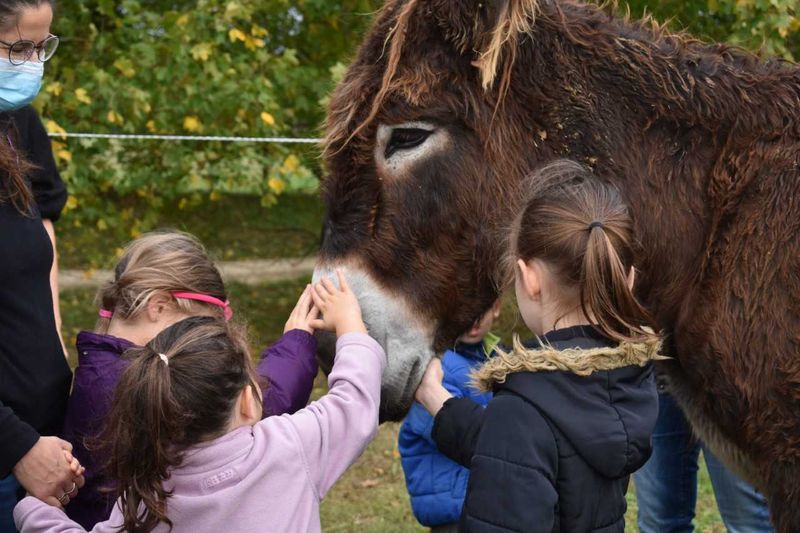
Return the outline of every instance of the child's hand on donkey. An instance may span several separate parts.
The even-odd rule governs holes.
[[[339,283],[339,288],[330,280],[325,278],[311,288],[311,296],[315,306],[321,313],[322,317],[311,321],[311,326],[316,329],[336,332],[337,337],[347,333],[355,332],[367,334],[367,330],[362,318],[360,306],[356,297],[349,287],[345,278],[341,271],[336,270]]]
[[[415,398],[431,415],[435,416],[442,407],[445,402],[452,397],[452,396],[442,384],[444,376],[441,360],[435,356],[428,365],[417,390],[415,394]]]
[[[297,303],[287,321],[284,329],[284,333],[296,329],[303,330],[313,335],[314,329],[310,323],[319,316],[319,309],[313,303],[311,295],[311,286],[309,283],[301,295]]]

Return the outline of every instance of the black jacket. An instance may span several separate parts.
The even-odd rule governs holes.
[[[55,323],[49,273],[53,262],[52,244],[43,226],[42,218],[58,219],[67,197],[66,189],[55,167],[49,138],[34,109],[28,106],[21,109],[0,114],[0,142],[12,142],[14,148],[36,166],[29,178],[35,201],[32,216],[23,215],[9,202],[0,202],[0,478],[4,478],[37,441],[40,435],[56,435],[60,432],[71,380],[71,373],[64,356]],[[7,177],[0,173],[0,187],[6,186]]]
[[[442,452],[471,469],[470,478],[459,530],[465,532],[623,532],[629,475],[645,463],[651,453],[651,434],[657,418],[658,402],[651,360],[658,358],[658,344],[616,345],[588,327],[575,327],[552,332],[543,338],[544,350],[537,342],[518,349],[487,364],[478,379],[495,390],[495,396],[485,411],[466,399],[449,399],[434,421],[433,437]]]

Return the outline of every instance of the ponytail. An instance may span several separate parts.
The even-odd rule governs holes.
[[[172,523],[167,516],[166,503],[168,495],[161,482],[168,477],[168,469],[179,462],[179,454],[170,444],[177,432],[180,421],[171,390],[169,368],[152,349],[146,347],[129,352],[126,356],[134,358],[134,362],[124,374],[118,386],[118,391],[125,391],[125,397],[118,397],[113,411],[115,434],[111,449],[112,465],[111,473],[114,479],[125,480],[128,489],[120,491],[124,520],[124,532],[150,531],[162,521],[172,528]],[[142,508],[147,511],[143,514],[139,513]]]
[[[209,317],[192,317],[167,328],[145,347],[127,351],[124,356],[132,361],[119,382],[101,441],[109,458],[107,472],[109,477],[117,481],[116,493],[121,502],[123,521],[122,530],[130,532],[150,531],[162,522],[172,527],[168,514],[168,500],[171,494],[163,485],[171,470],[181,464],[184,453],[190,446],[225,435],[238,398],[242,390],[253,383],[254,371],[243,333],[222,321]]]
[[[647,311],[639,304],[632,291],[629,275],[633,275],[633,267],[626,268],[601,222],[598,226],[588,228],[588,240],[581,270],[580,297],[581,308],[585,316],[593,318],[596,326],[605,336],[618,342],[630,342],[651,336],[652,332],[642,327],[650,321]]]
[[[627,279],[633,268],[634,250],[633,225],[626,206],[615,188],[600,181],[588,169],[573,161],[559,160],[541,169],[529,180],[527,200],[514,223],[510,233],[512,242],[506,264],[511,265],[518,259],[528,260],[538,258],[548,263],[562,285],[576,287],[579,294],[579,302],[566,302],[575,308],[579,308],[603,335],[618,342],[628,342],[652,339],[656,335],[648,328],[652,323],[651,317],[637,300]]]

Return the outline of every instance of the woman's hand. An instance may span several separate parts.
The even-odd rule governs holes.
[[[299,329],[314,334],[314,328],[311,324],[313,320],[319,317],[319,311],[312,301],[311,292],[311,285],[309,284],[305,288],[285,325],[284,334],[294,329]]]
[[[51,505],[63,508],[84,484],[83,469],[77,461],[71,456],[72,444],[56,437],[41,437],[29,452],[13,467],[13,474],[28,493]]]
[[[434,357],[428,365],[417,390],[415,394],[415,398],[433,417],[437,414],[445,402],[453,396],[441,385],[444,377],[441,361],[438,357]]]
[[[320,329],[336,332],[337,337],[350,332],[368,333],[362,318],[360,306],[357,299],[349,287],[342,272],[337,269],[337,275],[339,283],[338,289],[331,280],[324,278],[311,289],[311,295],[315,305],[322,314],[322,318],[313,320],[311,324],[315,329]]]

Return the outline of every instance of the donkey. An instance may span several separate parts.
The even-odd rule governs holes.
[[[667,349],[674,360],[663,369],[699,436],[766,493],[778,530],[800,532],[800,299],[800,68],[784,61],[766,60],[725,44],[706,44],[684,34],[671,32],[651,20],[631,21],[610,10],[569,0],[387,0],[329,104],[325,159],[329,171],[322,188],[327,211],[317,277],[343,267],[361,302],[370,331],[388,351],[389,363],[383,382],[382,419],[398,419],[406,413],[425,366],[435,353],[452,343],[498,296],[497,274],[506,243],[499,233],[513,217],[523,180],[540,164],[565,156],[590,166],[598,178],[617,185],[629,203],[641,249],[637,257],[639,294],[667,336]],[[332,357],[322,351],[323,367]]]

